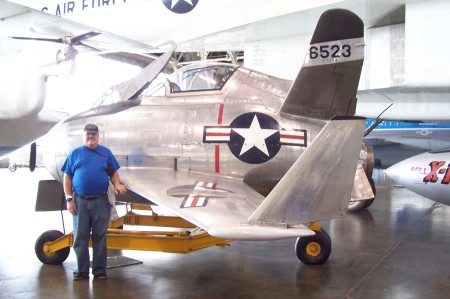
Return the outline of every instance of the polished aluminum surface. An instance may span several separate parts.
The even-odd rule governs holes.
[[[122,182],[132,191],[189,221],[216,237],[231,239],[263,240],[312,234],[304,225],[310,222],[330,219],[345,214],[346,203],[350,200],[357,162],[362,144],[362,120],[349,120],[355,111],[357,86],[363,62],[362,40],[364,35],[364,27],[360,18],[349,10],[334,9],[324,12],[319,20],[307,56],[318,63],[309,62],[301,68],[291,87],[287,81],[244,68],[228,64],[189,65],[157,81],[152,80],[171,55],[163,55],[142,71],[151,75],[146,83],[145,76],[138,76],[125,85],[133,88],[121,101],[108,105],[99,106],[68,118],[53,130],[48,137],[54,144],[45,146],[49,154],[46,164],[54,177],[61,180],[60,166],[71,149],[80,144],[82,129],[86,123],[96,123],[101,129],[100,143],[110,148],[123,168],[119,171]],[[315,43],[320,43],[320,55],[312,55]],[[187,189],[192,190],[178,196],[169,195]],[[341,26],[342,32],[336,32],[332,26]],[[261,226],[265,227],[267,234],[261,234]],[[284,233],[279,233],[279,227],[285,227]],[[307,147],[308,156],[302,155]],[[251,217],[257,206],[259,211]]]
[[[307,133],[307,143],[312,142],[326,121],[307,119],[297,119],[283,118],[276,112],[283,100],[281,89],[287,86],[286,81],[273,79],[269,85],[256,79],[265,75],[243,68],[238,68],[229,79],[222,90],[182,92],[171,92],[167,81],[162,82],[167,92],[165,97],[157,96],[146,96],[142,98],[101,107],[72,117],[63,122],[52,130],[43,143],[46,153],[46,164],[53,175],[58,178],[62,178],[59,166],[71,149],[79,145],[82,138],[83,128],[86,123],[96,123],[100,128],[100,143],[108,147],[114,152],[122,167],[157,167],[173,169],[176,161],[178,171],[187,171],[205,173],[216,173],[215,145],[202,142],[204,127],[217,125],[220,112],[222,125],[229,125],[239,115],[249,112],[259,112],[268,115],[278,122],[280,128],[284,128],[288,131],[304,129]],[[295,146],[281,146],[280,150],[274,158],[263,164],[242,163],[229,151],[225,142],[219,145],[220,175],[243,178],[254,172],[259,174],[259,184],[270,187],[279,180],[303,151],[305,147]],[[55,159],[54,149],[58,151]]]

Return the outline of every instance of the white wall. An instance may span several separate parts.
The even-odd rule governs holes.
[[[404,85],[423,86],[450,86],[450,1],[440,0],[431,0],[408,3],[405,10],[405,24],[400,24],[374,28],[366,28],[365,41],[366,45],[364,66],[359,89],[385,88]],[[245,47],[245,66],[254,69],[283,78],[293,80],[302,64],[311,36],[303,35],[247,43]]]
[[[296,76],[302,64],[306,54],[311,36],[292,36],[294,37],[289,37],[277,39],[264,40],[246,43],[244,51],[245,59],[245,67],[286,79],[293,80]]]
[[[406,5],[405,48],[405,54],[406,84],[429,86],[430,85],[449,85],[450,81],[450,1],[424,1]]]
[[[384,88],[402,85],[404,83],[405,71],[405,24],[394,25],[372,28],[367,28],[365,36],[365,56],[364,67],[359,89],[369,89]]]

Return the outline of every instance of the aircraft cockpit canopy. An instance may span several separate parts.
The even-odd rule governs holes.
[[[238,67],[238,65],[219,63],[197,63],[195,64],[190,64],[179,69],[168,76],[163,74],[157,79],[152,82],[141,94],[141,96],[154,97],[161,97],[166,96],[166,85],[170,85],[168,87],[171,93],[201,91],[220,90]]]
[[[226,82],[234,72],[238,66],[231,64],[191,64],[178,70],[169,76],[169,80],[171,83],[171,88],[172,92],[187,91],[216,90],[221,89]]]

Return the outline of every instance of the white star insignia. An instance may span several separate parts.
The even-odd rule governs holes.
[[[240,156],[252,148],[255,147],[268,156],[269,154],[265,141],[265,139],[269,137],[278,131],[273,129],[262,129],[260,125],[259,121],[256,115],[255,115],[250,127],[251,128],[233,128],[233,130],[244,138],[245,140],[241,149]]]
[[[192,2],[192,0],[172,0],[171,5],[171,9],[173,9],[180,1],[185,2],[191,5],[192,6],[194,6]]]

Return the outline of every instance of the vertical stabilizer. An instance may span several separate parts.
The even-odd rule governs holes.
[[[345,214],[352,188],[365,128],[365,120],[357,118],[335,118],[327,123],[327,124],[316,138],[295,163],[252,215],[249,219],[250,223],[272,225],[281,224],[289,226],[305,223],[336,218]]]
[[[341,9],[333,9],[323,13],[319,20],[302,67],[291,87],[280,111],[283,114],[310,117],[328,120],[337,115],[354,115],[356,108],[356,94],[362,68],[364,55],[364,25],[360,18],[350,11]]]

